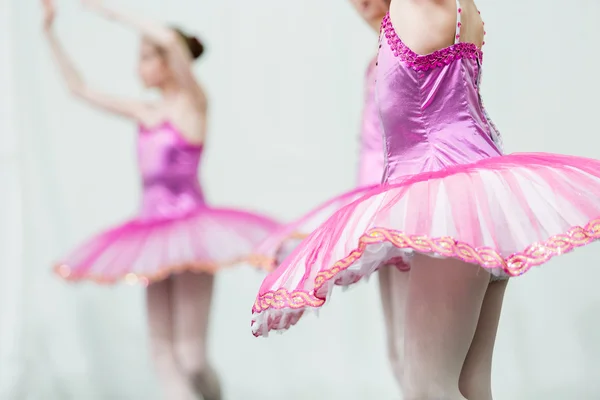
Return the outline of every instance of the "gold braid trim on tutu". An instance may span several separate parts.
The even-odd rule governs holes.
[[[78,282],[88,280],[100,284],[115,284],[122,281],[130,285],[140,284],[144,286],[166,279],[172,275],[187,272],[214,274],[221,270],[245,263],[247,257],[243,257],[238,259],[226,262],[219,262],[203,261],[186,263],[162,267],[158,272],[151,274],[138,274],[131,272],[109,278],[104,276],[87,274],[75,275],[72,272],[72,268],[67,264],[56,264],[53,271],[62,278],[69,281]],[[270,271],[273,269],[255,264],[250,264],[260,269]]]
[[[368,245],[388,242],[400,249],[412,250],[421,253],[434,253],[444,257],[459,259],[468,263],[477,264],[486,269],[493,269],[500,268],[508,275],[512,277],[518,276],[523,274],[533,267],[543,264],[552,258],[566,253],[600,239],[600,217],[590,221],[585,227],[575,226],[563,234],[557,234],[542,242],[534,243],[530,245],[522,251],[513,254],[505,258],[496,250],[488,247],[481,247],[477,248],[449,237],[430,238],[426,236],[416,235],[409,235],[405,233],[385,228],[374,228],[369,230],[358,239],[358,247],[345,257],[333,264],[333,266],[318,273],[314,280],[314,289],[309,292],[300,290],[295,290],[291,292],[284,288],[262,294],[256,299],[253,309],[253,313],[258,313],[271,309],[297,309],[309,307],[321,307],[325,302],[325,297],[318,295],[319,290],[336,278],[340,274],[361,258]]]

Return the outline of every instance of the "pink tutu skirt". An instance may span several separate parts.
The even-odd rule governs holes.
[[[62,278],[75,281],[88,279],[101,283],[114,283],[121,280],[131,283],[139,283],[146,284],[166,278],[171,274],[186,271],[213,273],[222,268],[240,262],[248,256],[258,244],[280,225],[272,220],[255,214],[234,210],[214,208],[202,206],[177,217],[137,218],[97,235],[57,263],[55,270]]]
[[[363,191],[363,196],[340,209],[308,236],[263,283],[253,307],[252,331],[256,336],[265,335],[271,330],[284,330],[296,323],[306,309],[317,309],[324,305],[334,285],[346,286],[355,283],[398,257],[408,261],[415,252],[443,258],[454,258],[479,265],[497,276],[517,276],[556,257],[600,238],[600,161],[577,157],[538,153],[522,153],[485,159],[471,164],[453,166],[440,171],[423,173],[396,180],[392,183]]]

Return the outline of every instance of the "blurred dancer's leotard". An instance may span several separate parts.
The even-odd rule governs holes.
[[[248,255],[258,243],[277,227],[277,223],[266,217],[236,210],[213,208],[207,205],[197,177],[203,146],[189,143],[170,122],[166,122],[154,128],[141,127],[138,139],[138,161],[143,190],[140,211],[136,217],[91,239],[62,260],[55,269],[64,278],[72,280],[90,279],[100,282],[113,282],[125,278],[129,281],[146,283],[164,278],[173,273],[188,270],[211,273]]]

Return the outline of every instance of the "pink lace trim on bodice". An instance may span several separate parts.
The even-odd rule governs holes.
[[[395,57],[398,57],[410,67],[418,71],[425,71],[444,66],[449,64],[456,60],[463,59],[475,59],[481,61],[483,53],[474,43],[458,42],[450,46],[433,52],[427,55],[418,55],[401,41],[394,28],[388,13],[383,19],[381,28],[382,32],[381,38],[385,37]]]

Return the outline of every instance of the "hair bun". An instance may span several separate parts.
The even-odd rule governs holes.
[[[202,55],[204,51],[204,47],[202,43],[199,39],[194,36],[187,35],[184,31],[177,27],[170,28],[173,29],[185,43],[190,53],[194,59],[198,59]]]
[[[186,36],[186,42],[189,49],[194,59],[197,59],[202,55],[204,51],[204,47],[200,40],[197,38],[193,36]]]

